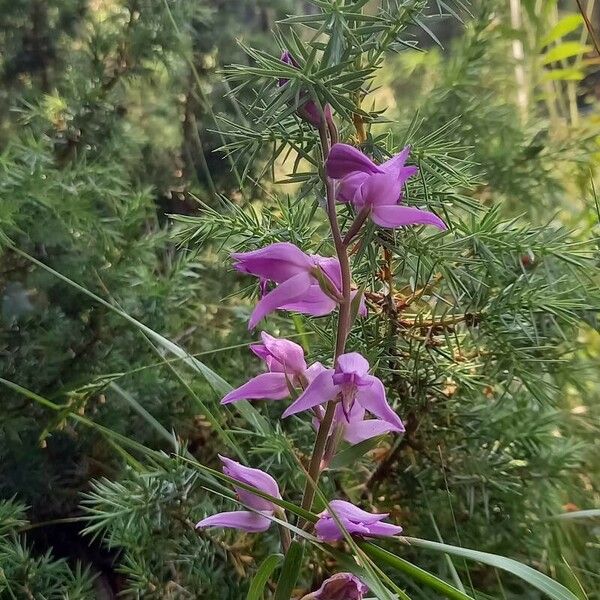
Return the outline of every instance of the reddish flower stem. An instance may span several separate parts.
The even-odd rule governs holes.
[[[336,213],[333,183],[323,169],[323,178],[326,190],[327,206],[327,213],[336,253],[340,265],[342,284],[342,297],[340,304],[334,355],[334,362],[344,351],[350,327],[351,305],[351,274],[348,253],[342,237]],[[327,404],[324,416],[320,423],[308,468],[308,474],[301,506],[306,510],[311,510],[326,448],[334,416],[337,400],[331,400]],[[327,131],[331,131],[331,124],[322,123],[319,130],[322,154],[324,164],[329,153],[330,144]],[[337,132],[331,134],[333,139],[337,139]]]

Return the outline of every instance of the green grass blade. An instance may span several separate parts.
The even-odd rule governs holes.
[[[376,447],[381,440],[381,436],[376,436],[378,437],[368,439],[353,445],[349,445],[345,448],[336,454],[331,463],[331,469],[339,469],[353,465],[369,451]]]
[[[600,519],[600,509],[588,509],[584,510],[576,511],[564,513],[552,517],[552,519],[559,520],[567,520],[590,519]]]
[[[455,600],[472,600],[474,599],[436,576],[376,545],[371,543],[365,543],[360,545],[370,557],[383,562],[395,569],[402,572],[411,578],[440,593],[445,597]]]
[[[114,391],[136,412],[164,439],[172,445],[176,451],[177,449],[177,441],[174,436],[129,393],[113,382],[107,386]]]
[[[301,571],[304,552],[304,544],[297,541],[293,541],[290,546],[286,555],[277,585],[276,591],[274,596],[274,600],[290,600],[299,575]]]
[[[246,456],[242,449],[232,436],[226,431],[222,427],[219,420],[209,409],[205,403],[181,374],[172,362],[167,360],[147,336],[143,336],[154,352],[163,359],[163,364],[169,369],[200,409],[215,431],[224,443],[235,452],[240,460],[247,462]]]
[[[262,600],[264,596],[263,593],[266,585],[275,569],[279,566],[283,559],[283,554],[271,554],[262,562],[251,582],[249,590],[245,600]]]
[[[554,600],[579,600],[576,596],[564,586],[549,577],[527,565],[509,558],[489,553],[416,538],[406,537],[405,540],[415,547],[458,556],[486,564],[511,573],[541,591]]]

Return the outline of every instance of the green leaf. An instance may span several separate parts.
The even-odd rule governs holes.
[[[579,579],[563,555],[562,562],[557,565],[557,572],[561,575],[561,579],[565,582],[577,597],[581,600],[590,600]]]
[[[564,42],[553,47],[542,56],[542,64],[547,64],[559,61],[574,56],[582,55],[591,50],[591,46],[582,44],[579,42]]]
[[[573,68],[566,68],[564,69],[554,69],[550,71],[545,72],[542,77],[542,81],[580,81],[584,78],[585,74],[581,69]]]
[[[351,302],[350,313],[350,326],[352,327],[358,315],[360,309],[361,301],[362,301],[366,284],[363,284],[357,291],[354,297]]]
[[[529,566],[515,560],[505,557],[493,554],[417,538],[405,537],[404,540],[409,542],[412,546],[465,558],[483,563],[509,572],[541,591],[554,600],[579,600],[576,596],[564,586]]]
[[[540,43],[541,47],[546,46],[562,38],[566,35],[579,28],[584,22],[582,15],[577,13],[564,16],[556,24],[546,35],[541,38]]]
[[[290,546],[286,555],[277,585],[274,600],[290,600],[294,588],[301,570],[304,551],[304,545],[297,541],[293,541]]]
[[[342,468],[348,465],[355,464],[357,460],[363,456],[367,452],[376,447],[381,438],[379,435],[378,437],[367,439],[354,445],[350,445],[346,448],[338,453],[333,459],[331,463],[331,468],[338,469]]]
[[[262,600],[264,588],[272,574],[277,567],[283,560],[283,554],[272,554],[264,559],[253,578],[247,595],[246,600]]]
[[[448,598],[458,600],[473,600],[473,598],[432,574],[411,563],[372,543],[364,543],[360,545],[371,558],[382,561],[391,567],[406,574],[411,578],[442,594]]]

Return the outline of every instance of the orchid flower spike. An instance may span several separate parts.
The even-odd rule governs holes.
[[[367,210],[371,219],[378,225],[385,228],[393,228],[411,225],[432,225],[443,230],[447,228],[444,222],[434,213],[413,207],[401,206],[403,187],[408,178],[417,173],[418,167],[404,165],[411,149],[407,146],[397,155],[380,165],[376,165],[364,154],[348,144],[338,143],[332,146],[326,162],[326,172],[331,179],[338,180],[336,196],[339,201],[352,203],[357,211]]]
[[[249,329],[253,329],[261,319],[277,309],[281,309],[316,316],[323,316],[331,313],[342,299],[341,288],[341,271],[338,259],[306,254],[293,244],[286,242],[278,242],[255,251],[236,253],[231,254],[237,270],[258,277],[263,284],[269,281],[275,282],[277,287],[264,295],[257,304],[250,318]],[[359,313],[364,315],[366,310],[362,302]]]
[[[323,111],[313,99],[305,99],[307,95],[306,91],[301,91],[297,113],[301,118],[315,127],[318,128],[323,121],[325,114],[331,111],[330,105],[326,104]],[[297,69],[299,65],[289,51],[285,50],[281,55],[280,60],[284,63]],[[288,83],[289,79],[284,78],[280,78],[278,82],[278,86],[282,87]]]
[[[197,523],[196,528],[218,527],[235,529],[251,533],[262,532],[269,528],[271,521],[268,517],[281,509],[272,502],[244,489],[234,486],[237,496],[241,503],[254,510],[250,511],[234,511],[218,513],[204,519]],[[261,470],[244,466],[229,458],[219,455],[222,465],[223,473],[235,480],[247,485],[254,487],[275,498],[281,498],[277,482],[268,474]]]
[[[333,500],[329,504],[333,512],[349,534],[360,536],[379,536],[390,537],[402,533],[402,527],[381,521],[390,515],[386,513],[377,514],[367,512],[346,501],[340,500]],[[327,542],[333,542],[343,539],[343,533],[335,519],[331,515],[327,509],[320,514],[315,527],[315,533],[320,540]]]
[[[378,378],[369,374],[369,363],[360,353],[352,352],[338,356],[334,369],[326,369],[316,376],[299,398],[289,406],[282,416],[286,417],[309,409],[340,397],[340,407],[337,414],[338,422],[345,420],[347,439],[360,441],[388,431],[404,432],[404,426],[400,418],[388,404],[383,384]],[[381,421],[361,421],[364,417],[364,410],[377,417]]]
[[[363,600],[364,596],[368,591],[368,587],[363,583],[357,577],[350,573],[343,572],[334,575],[324,581],[319,589],[301,598],[300,600]]]
[[[324,368],[319,362],[307,367],[304,357],[304,352],[301,346],[289,340],[276,338],[265,332],[261,332],[262,343],[250,345],[250,350],[265,362],[269,372],[258,375],[239,387],[231,391],[221,400],[221,404],[227,404],[244,399],[248,400],[259,399],[279,400],[288,397],[291,392],[290,388],[303,388]]]

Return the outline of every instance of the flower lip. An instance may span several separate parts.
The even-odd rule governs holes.
[[[283,413],[283,418],[311,409],[333,399],[341,397],[341,408],[346,423],[353,421],[361,420],[363,415],[358,418],[352,419],[351,414],[357,403],[364,409],[380,420],[388,423],[390,427],[385,427],[381,422],[377,423],[374,428],[366,427],[353,428],[353,437],[369,436],[371,430],[375,436],[377,432],[398,431],[404,431],[404,426],[400,418],[394,411],[387,401],[383,383],[376,377],[368,374],[369,365],[367,360],[358,353],[354,352],[341,355],[337,360],[335,369],[326,369],[314,378],[300,395]]]

